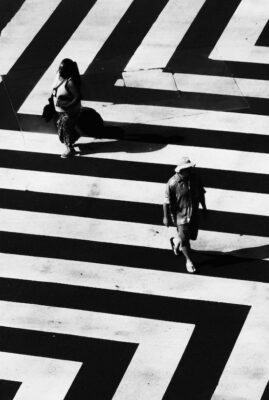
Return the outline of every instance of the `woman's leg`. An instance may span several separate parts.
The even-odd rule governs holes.
[[[58,133],[60,141],[65,144],[66,149],[64,153],[62,153],[61,157],[63,158],[67,158],[75,154],[75,150],[73,149],[73,145],[75,137],[74,130],[75,132],[75,120],[73,117],[66,113],[61,113],[57,122]]]

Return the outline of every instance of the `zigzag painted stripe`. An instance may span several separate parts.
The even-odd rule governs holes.
[[[15,400],[32,400],[36,399],[45,400],[63,400],[65,397],[73,381],[78,373],[82,363],[78,362],[41,357],[10,353],[4,352],[0,352],[0,380],[4,379],[10,381],[15,381],[22,382],[14,398]]]
[[[1,276],[17,277],[21,279],[35,279],[48,282],[71,283],[77,285],[99,287],[114,290],[128,291],[159,296],[196,299],[200,301],[212,301],[242,304],[252,306],[251,310],[217,388],[213,397],[224,396],[229,399],[234,399],[234,394],[247,400],[260,399],[268,379],[269,373],[267,362],[269,347],[266,333],[269,321],[265,318],[268,300],[268,284],[256,284],[254,287],[252,282],[245,282],[223,279],[194,276],[154,271],[148,269],[140,271],[136,269],[96,264],[81,263],[69,261],[16,256],[11,256],[11,268],[5,268],[5,260],[9,261],[9,256],[0,254],[2,265],[0,272]],[[141,324],[148,324],[147,320],[139,319],[139,329],[137,319],[103,314],[92,313],[83,311],[63,309],[17,303],[9,303],[0,301],[0,306],[5,312],[1,314],[1,325],[26,329],[43,330],[95,337],[109,338],[113,340],[132,341],[141,341]],[[149,338],[143,338],[143,342],[148,340],[161,342],[158,335],[159,329],[157,324],[154,331],[142,330]],[[263,371],[257,380],[249,379],[249,374],[262,369]],[[173,326],[177,329],[177,323],[171,326],[172,348],[174,344],[174,334],[180,335],[179,331],[174,331]],[[166,322],[158,321],[159,326],[165,326]],[[151,330],[157,321],[151,321]],[[186,335],[191,332],[183,326]],[[34,313],[36,318],[27,318]],[[122,325],[121,338],[119,330]],[[55,321],[49,324],[46,320]],[[76,322],[70,326],[70,321]],[[257,341],[257,337],[264,339]],[[151,282],[149,288],[147,282]],[[249,373],[245,373],[246,367]]]
[[[256,7],[253,7],[253,3],[252,0],[242,0],[229,23],[214,48],[209,57],[218,60],[229,60],[234,61],[267,64],[269,63],[269,52],[267,47],[255,45],[261,33],[268,21],[269,15],[269,11],[268,2],[265,0],[260,0]]]
[[[131,317],[86,311],[76,310],[19,303],[0,301],[0,325],[14,328],[57,333],[124,342],[133,342],[139,344],[134,356],[126,371],[124,376],[112,400],[132,400],[152,398],[161,400],[186,347],[194,328],[192,324],[187,324]],[[20,400],[27,400],[23,396]]]

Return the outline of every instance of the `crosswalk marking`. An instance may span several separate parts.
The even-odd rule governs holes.
[[[229,71],[212,61],[195,68],[196,74],[162,72],[174,54],[182,60],[185,50],[188,59],[179,71],[187,72],[188,62],[197,55],[188,46],[201,19],[212,5],[204,0],[159,0],[159,15],[142,41],[131,38],[132,55],[127,47],[114,64],[118,80],[107,102],[104,90],[93,99],[89,89],[83,104],[99,111],[105,122],[132,124],[131,131],[138,125],[147,132],[167,131],[167,142],[171,133],[177,132],[181,145],[142,143],[81,137],[81,158],[61,161],[58,157],[62,150],[57,135],[33,132],[0,130],[0,147],[3,160],[0,170],[0,191],[3,196],[0,216],[3,238],[11,243],[3,243],[2,250],[19,254],[0,253],[0,277],[2,282],[29,288],[34,301],[40,304],[45,299],[33,289],[40,287],[73,294],[87,291],[93,296],[132,297],[140,300],[144,295],[151,301],[169,302],[192,300],[198,313],[201,302],[213,302],[205,306],[224,307],[248,315],[236,335],[216,380],[212,400],[260,400],[269,378],[269,325],[267,314],[269,293],[266,278],[268,255],[268,237],[265,226],[269,215],[267,187],[261,188],[262,182],[267,182],[269,159],[266,146],[269,124],[269,117],[263,108],[269,95],[269,86],[267,80],[248,79],[248,65],[232,65],[230,77],[218,75],[218,71],[227,75]],[[138,344],[137,350],[112,400],[161,400],[184,352],[194,345],[189,341],[195,329],[196,338],[200,320],[193,315],[193,324],[180,324],[181,311],[178,322],[159,321],[159,315],[155,319],[118,315],[118,310],[108,314],[105,304],[101,312],[74,310],[72,300],[61,308],[54,307],[52,299],[46,299],[46,305],[25,304],[29,299],[22,291],[19,300],[8,294],[11,302],[0,300],[0,327],[31,330],[36,335],[46,332]],[[230,255],[245,256],[259,260],[251,271],[250,262],[246,259],[246,277],[243,258],[238,261],[241,271],[221,268],[217,272],[211,264],[204,267],[225,278],[167,272],[164,259],[169,248],[171,257],[167,259],[168,269],[182,268],[184,257],[173,258],[168,238],[175,235],[175,229],[162,226],[162,205],[166,175],[178,162],[182,155],[188,155],[214,187],[207,187],[207,205],[210,211],[208,221],[201,220],[206,230],[201,230],[193,248],[199,251],[229,253],[222,260],[230,259]],[[19,111],[21,120],[38,121],[48,97],[53,76],[61,59],[73,55],[83,75],[94,60],[102,69],[103,45],[106,58],[109,44],[118,38],[119,30],[135,22],[137,10],[134,0],[97,0],[92,7],[83,0],[84,13],[89,13],[46,71],[41,64],[39,69],[43,76],[37,84],[29,78],[28,90],[34,87],[30,95],[22,85],[19,90],[25,100]],[[261,0],[254,11],[251,0],[242,0],[234,15],[210,55],[210,59],[268,63],[268,49],[254,44],[267,22],[269,9],[265,0]],[[0,73],[8,72],[61,2],[50,2],[45,8],[39,1],[25,0],[24,4],[4,30],[0,40],[0,50],[5,48],[5,40],[10,43],[10,51],[0,67]],[[30,374],[36,359],[0,352],[0,379],[19,379],[12,367],[16,362]],[[56,399],[57,384],[50,383],[52,393],[50,399],[63,400],[82,364],[63,361],[63,371],[68,386]],[[45,12],[29,22],[25,35],[13,46],[20,24],[20,16],[25,17],[28,6],[27,18],[34,16],[37,8]],[[73,250],[64,251],[64,245],[76,248],[98,251],[94,254],[74,254]],[[18,391],[15,400],[33,400],[40,396],[29,391],[26,395]],[[16,73],[24,65],[18,64],[6,79],[12,90]],[[180,92],[191,92],[192,109],[181,100]],[[158,93],[150,105],[148,89],[168,92]],[[228,219],[219,226],[210,220],[214,216]],[[237,147],[252,151],[227,150],[220,147],[232,146],[235,141]],[[236,55],[232,50],[231,41],[240,44]],[[59,249],[44,247],[51,242],[59,243]],[[245,232],[262,232],[255,235],[233,234],[240,231]],[[41,390],[43,382],[37,379],[33,386]],[[73,258],[98,261],[97,263],[74,261]],[[202,259],[211,260],[211,255],[200,253]],[[220,111],[213,111],[215,97]],[[128,19],[118,26],[128,10]],[[140,88],[145,90],[127,90],[123,87]],[[134,99],[127,98],[128,93],[135,93]],[[40,373],[38,366],[31,379]],[[111,82],[112,87],[116,79],[113,72]],[[241,146],[239,140],[246,141],[252,141]],[[75,307],[86,308],[79,301]],[[245,281],[254,275],[255,282]],[[204,45],[212,49],[211,41]],[[100,254],[110,249],[112,254]],[[56,258],[41,258],[45,254]],[[169,90],[173,100],[169,104]],[[250,230],[251,220],[256,225]],[[124,43],[120,39],[119,50]],[[20,389],[26,387],[26,379]],[[200,146],[189,146],[194,142]],[[121,266],[121,255],[125,261]]]
[[[16,400],[33,400],[37,399],[44,400],[64,400],[65,397],[82,364],[79,362],[60,360],[49,358],[2,352],[0,352],[0,379],[22,382],[14,398]]]
[[[269,126],[269,116],[261,115],[206,110],[202,109],[180,108],[142,105],[122,104],[108,105],[104,107],[101,103],[97,109],[101,114],[105,121],[142,124],[148,125],[187,128],[191,128],[203,130],[231,132],[248,133],[262,135],[267,135]],[[84,101],[85,105],[91,107],[91,102]]]
[[[164,197],[165,183],[160,183],[128,180],[75,175],[46,172],[34,171],[0,168],[0,188],[15,190],[76,196],[80,196],[90,198],[96,198],[143,203],[155,204],[162,205]],[[237,191],[211,188],[207,188],[207,205],[210,210],[214,210],[245,214],[269,216],[269,210],[267,206],[269,202],[269,194],[243,192]]]
[[[94,241],[105,243],[110,243],[153,248],[166,249],[170,249],[169,237],[174,236],[174,228],[169,229],[164,226],[130,222],[70,216],[63,215],[6,209],[0,209],[1,229],[7,232],[15,232],[25,234],[43,235],[48,236],[72,239]],[[258,248],[268,244],[268,238],[259,236],[241,235],[236,234],[201,230],[199,237],[193,246],[196,250],[229,252],[249,248],[256,247],[257,251],[253,250],[253,258],[260,258]]]
[[[263,46],[255,46],[256,42],[269,19],[269,5],[267,0],[261,0],[253,7],[253,0],[243,0],[240,4],[209,57],[213,59],[255,63],[268,64],[269,62],[269,52],[267,47]]]
[[[105,158],[115,160],[152,163],[154,164],[177,165],[178,161],[182,155],[187,155],[196,163],[197,167],[213,169],[225,171],[233,171],[262,174],[268,174],[269,156],[267,153],[260,153],[231,150],[193,146],[169,145],[165,145],[162,149],[154,150],[154,145],[149,143],[145,143],[145,149],[149,151],[137,152],[136,148],[137,144],[131,141],[121,142],[126,144],[126,150],[118,151],[113,151],[113,141],[102,140],[102,145],[105,151],[94,152],[94,154],[88,154],[83,157]],[[57,135],[53,136],[40,133],[0,130],[0,148],[4,150],[25,151],[46,154],[60,154],[62,151],[62,145],[58,140]],[[80,143],[90,143],[92,140],[88,138],[80,139]]]
[[[98,339],[135,343],[139,345],[112,400],[145,400],[151,398],[161,400],[183,354],[194,329],[194,325],[149,319],[132,317],[78,310],[11,302],[0,301],[0,325],[13,328],[65,334]],[[27,400],[23,398],[19,400]]]
[[[165,67],[193,21],[195,17],[205,2],[205,0],[170,0],[165,7],[157,20],[153,25],[141,44],[125,68],[126,71]]]
[[[156,126],[162,126],[184,128],[190,128],[202,130],[233,132],[263,135],[267,135],[269,126],[269,116],[243,113],[238,113],[197,109],[142,105],[122,104],[109,104],[95,102],[96,109],[102,116],[105,121],[123,123],[142,124]],[[28,114],[42,114],[42,110],[48,96],[47,87],[41,101],[30,96],[26,106],[24,106],[18,111]],[[83,104],[88,107],[92,108],[93,104],[89,101],[84,101]]]
[[[233,77],[225,77],[210,75],[187,74],[162,72],[163,71],[157,69],[155,70],[147,70],[127,72],[122,72],[122,78],[117,81],[115,85],[137,88],[141,88],[157,90],[176,91],[213,94],[228,96],[235,96],[242,97],[242,103],[244,100],[246,106],[247,104],[243,97],[269,98],[269,84],[268,80],[252,79]]]
[[[45,104],[48,94],[52,89],[54,77],[61,61],[65,58],[70,58],[70,53],[75,61],[78,63],[80,72],[83,75],[88,67],[94,59],[99,51],[129,7],[134,0],[113,0],[113,3],[109,0],[98,0],[67,43],[59,53],[27,98],[21,107],[20,112],[25,113],[36,103],[38,107],[44,108],[39,104]],[[39,115],[40,109],[37,113]]]
[[[178,272],[158,271],[151,268],[150,261],[145,261],[145,268],[139,269],[121,265],[116,265],[59,259],[0,253],[0,277],[33,281],[54,283],[84,287],[105,289],[114,291],[118,291],[182,299],[199,300],[214,302],[229,303],[251,306],[261,298],[266,298],[269,289],[267,283],[245,281],[207,276],[183,274]],[[259,303],[265,314],[267,303],[263,305]]]
[[[7,26],[2,30],[0,38],[0,52],[2,55],[0,62],[0,74],[4,75],[7,74],[14,64],[42,27],[62,0],[46,0],[46,2],[38,0],[25,0],[18,12],[14,16]]]

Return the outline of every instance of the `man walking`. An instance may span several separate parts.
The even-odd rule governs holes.
[[[190,240],[196,240],[198,233],[198,214],[199,204],[201,204],[204,211],[206,211],[205,195],[204,197],[205,190],[198,176],[194,171],[195,164],[192,163],[188,157],[184,157],[183,156],[175,170],[176,173],[170,178],[166,186],[165,199],[163,206],[163,222],[166,227],[172,225],[177,227],[177,237],[170,238],[172,249],[177,256],[181,250],[186,260],[186,268],[188,272],[193,273],[196,271],[190,256]]]

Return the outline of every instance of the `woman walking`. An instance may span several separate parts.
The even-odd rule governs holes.
[[[56,122],[59,139],[67,148],[61,156],[63,158],[67,158],[73,156],[75,153],[73,146],[75,142],[79,139],[80,135],[76,129],[76,125],[79,115],[81,107],[81,81],[77,63],[66,57],[60,64],[53,86],[53,97],[55,109],[57,113],[57,120]]]

